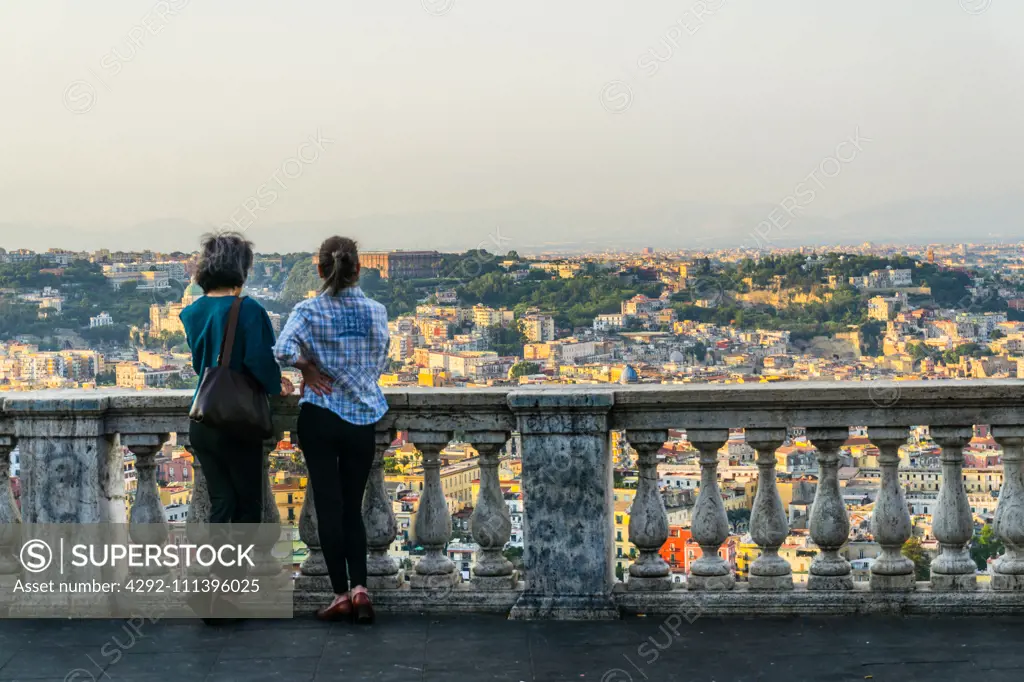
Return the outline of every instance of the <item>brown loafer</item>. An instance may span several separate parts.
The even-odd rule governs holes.
[[[357,624],[373,624],[375,617],[374,610],[368,594],[363,591],[351,597],[353,622]]]
[[[323,621],[337,621],[350,619],[353,615],[352,599],[347,599],[335,604],[322,608],[316,612],[316,618]]]

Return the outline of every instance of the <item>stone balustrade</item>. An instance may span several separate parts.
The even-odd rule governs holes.
[[[391,409],[377,427],[378,454],[363,501],[369,556],[369,586],[381,610],[498,611],[517,619],[615,618],[624,612],[742,615],[888,612],[961,615],[1024,612],[1024,418],[1022,381],[797,383],[763,385],[605,386],[464,390],[407,389],[386,391]],[[167,537],[152,463],[155,450],[173,434],[187,447],[188,392],[108,392],[9,393],[0,401],[0,574],[17,573],[14,523],[127,522],[120,444],[136,453],[139,482],[129,517],[158,542]],[[659,550],[668,537],[668,519],[657,475],[657,453],[669,430],[682,428],[700,453],[701,487],[693,512],[692,535],[702,552],[683,586],[674,584]],[[912,425],[925,424],[942,450],[942,481],[933,516],[933,533],[941,547],[931,566],[931,581],[916,581],[914,565],[899,552],[912,531],[906,497],[898,476],[899,450]],[[870,582],[854,582],[850,564],[841,554],[851,529],[838,478],[839,452],[851,425],[865,426],[879,450],[880,481],[870,526],[883,553],[871,566]],[[1005,475],[993,528],[1008,550],[995,561],[991,581],[979,585],[968,549],[975,527],[962,477],[963,449],[975,424],[988,424],[1004,451]],[[810,565],[807,585],[794,585],[791,566],[779,553],[790,527],[776,483],[775,454],[789,427],[804,427],[817,449],[818,479],[808,525],[811,539],[820,550]],[[757,489],[750,520],[750,536],[761,552],[750,568],[748,581],[738,581],[719,552],[730,531],[717,479],[718,451],[734,427],[742,427],[757,456]],[[445,552],[452,535],[452,519],[442,486],[440,452],[456,435],[480,452],[480,482],[469,531],[478,548],[474,571],[466,580]],[[383,453],[400,429],[423,452],[423,481],[413,531],[423,554],[409,572],[388,552],[399,532],[384,477]],[[630,511],[629,536],[639,553],[624,585],[614,579],[611,431],[622,432],[638,454],[639,482]],[[502,554],[512,530],[498,475],[502,449],[514,433],[521,441],[525,550],[522,576]],[[318,536],[315,500],[308,488],[297,531],[309,549],[296,580],[296,609],[304,611],[329,599],[330,588]],[[188,530],[197,533],[210,510],[205,480],[197,467]],[[273,399],[276,431],[295,431],[296,399]],[[9,453],[16,443],[21,453],[21,511],[15,507],[8,475]],[[271,571],[273,538],[257,538],[257,554]],[[278,514],[268,482],[264,491],[264,521],[278,521]]]

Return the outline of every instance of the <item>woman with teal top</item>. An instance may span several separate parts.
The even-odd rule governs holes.
[[[240,294],[254,257],[251,243],[235,232],[204,236],[194,279],[204,294],[181,312],[180,316],[192,355],[193,368],[201,380],[205,371],[217,365],[232,304]],[[259,435],[250,436],[226,431],[198,422],[190,422],[189,434],[191,445],[207,481],[211,505],[209,522],[213,524],[259,524],[262,516],[263,474],[262,460],[263,442]],[[275,336],[268,314],[257,301],[244,297],[240,307],[235,345],[230,360],[231,369],[250,374],[269,395],[289,395],[294,387],[282,374],[273,354]],[[223,579],[239,577],[235,575],[222,575]]]

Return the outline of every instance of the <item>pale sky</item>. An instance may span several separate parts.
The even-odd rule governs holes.
[[[730,206],[777,204],[843,142],[858,133],[869,140],[817,196],[809,213],[832,218],[907,201],[1020,197],[1024,188],[1024,138],[1018,132],[1024,117],[1024,3],[1014,0],[697,0],[516,0],[390,0],[386,2],[245,0],[100,0],[5,0],[0,9],[0,247],[49,247],[44,226],[57,225],[100,235],[159,220],[221,225],[277,173],[276,198],[258,211],[259,229],[303,221],[344,221],[358,231],[361,217],[444,213],[513,210],[639,214],[659,206],[696,203]],[[460,240],[443,219],[424,219],[423,228],[399,227],[396,238]],[[332,141],[298,148],[317,134]],[[311,162],[285,164],[299,152]]]

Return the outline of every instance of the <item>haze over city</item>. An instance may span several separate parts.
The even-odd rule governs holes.
[[[311,249],[328,233],[350,234],[367,248],[473,248],[500,230],[507,247],[523,250],[586,250],[648,246],[666,248],[750,246],[758,226],[804,182],[815,194],[766,238],[773,246],[897,239],[907,242],[1020,239],[1022,141],[1016,130],[1024,108],[1018,85],[1024,51],[1018,36],[1024,7],[1004,0],[919,0],[897,4],[870,0],[854,5],[706,0],[689,5],[656,0],[637,6],[605,1],[489,5],[451,0],[376,4],[312,0],[296,6],[232,0],[213,5],[179,0],[142,4],[110,0],[101,5],[42,0],[7,4],[0,10],[0,56],[4,69],[3,153],[0,164],[0,247],[192,250],[199,234],[216,226],[240,226],[264,252]],[[271,202],[252,203],[262,185],[277,191]]]

